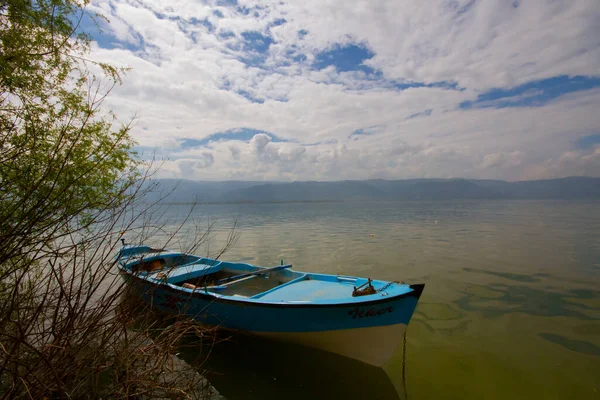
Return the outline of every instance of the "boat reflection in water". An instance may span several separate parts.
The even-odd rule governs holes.
[[[387,374],[384,369],[372,366],[358,361],[320,350],[243,334],[235,334],[209,348],[189,343],[181,347],[178,357],[196,366],[198,355],[210,354],[201,365],[201,372],[215,389],[227,400],[270,399],[283,399],[287,400],[302,399],[362,399],[403,399],[402,373]],[[401,347],[391,360],[392,363],[402,362]],[[385,365],[386,370],[401,371],[401,367],[395,366]],[[368,343],[357,343],[357,346],[368,346]]]

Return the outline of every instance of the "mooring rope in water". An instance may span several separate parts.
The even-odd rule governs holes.
[[[405,371],[406,373],[406,342],[407,344],[406,335],[406,331],[405,329],[403,340],[403,350],[402,371],[402,377],[404,396],[404,400],[408,399],[407,395],[406,378]]]

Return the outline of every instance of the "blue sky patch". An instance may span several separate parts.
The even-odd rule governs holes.
[[[350,138],[358,136],[367,136],[372,135],[376,133],[379,127],[380,126],[374,125],[376,126],[365,127],[367,128],[361,128],[354,131],[350,134],[348,138]]]
[[[576,142],[576,147],[580,149],[589,149],[594,148],[598,145],[600,145],[600,134],[593,134],[591,135],[586,136],[579,138]]]
[[[286,19],[282,18],[278,18],[280,19],[275,19],[271,25],[272,26],[279,26],[285,24],[287,22]]]
[[[457,82],[447,81],[438,81],[440,82],[435,82],[427,84],[425,84],[425,87],[432,88],[440,88],[444,89],[459,90],[463,92],[464,88],[459,88]]]
[[[295,45],[292,45],[292,49],[290,49],[286,50],[286,56],[290,59],[297,63],[302,63],[306,61],[308,57],[304,54],[300,53],[298,53]]]
[[[236,35],[234,32],[230,31],[222,31],[218,33],[218,36],[223,39],[232,38],[230,37],[235,37]]]
[[[263,53],[267,52],[270,46],[275,41],[270,37],[264,35],[257,31],[244,31],[241,35],[244,40],[244,44],[243,47],[245,51],[249,51],[254,52]]]
[[[251,11],[250,8],[249,8],[245,6],[239,6],[237,7],[236,8],[236,12],[240,13],[241,14],[246,16],[250,14]]]
[[[246,31],[241,33],[242,39],[243,39],[241,45],[228,44],[227,47],[237,51],[241,50],[245,52],[245,54],[239,57],[239,60],[249,66],[259,67],[263,64],[267,57],[269,48],[271,44],[276,42],[269,36],[264,35],[257,31]]]
[[[288,140],[279,137],[271,133],[251,128],[235,128],[222,132],[218,132],[210,135],[202,139],[184,138],[181,139],[180,144],[182,149],[190,149],[204,146],[211,142],[226,140],[250,141],[256,134],[264,133],[270,136],[272,142],[288,142]]]
[[[213,14],[219,18],[223,18],[224,17],[223,13],[220,10],[216,9],[218,10],[213,10]]]
[[[264,103],[264,99],[262,99],[255,97],[249,92],[245,90],[240,90],[236,93],[254,103],[262,104]]]
[[[378,88],[401,91],[412,88],[440,88],[448,90],[453,90],[464,91],[464,88],[459,88],[456,82],[443,81],[430,83],[406,81],[398,81],[385,79],[382,72],[379,70],[371,70],[371,73],[367,73],[360,71],[358,73],[364,75],[357,78],[360,78],[350,84],[347,81],[342,83],[346,85],[347,89],[363,91]]]
[[[299,39],[303,39],[306,35],[308,35],[309,32],[308,31],[304,29],[300,29],[297,33],[298,33],[298,37]]]
[[[303,54],[297,54],[293,56],[292,59],[294,62],[301,63],[305,62],[307,60],[307,56]]]
[[[313,66],[317,69],[321,70],[329,66],[334,66],[338,72],[357,71],[362,71],[368,73],[372,73],[375,71],[372,68],[363,64],[367,60],[373,57],[374,53],[369,49],[367,47],[355,44],[351,44],[342,46],[338,44],[334,46],[334,47],[316,54]]]
[[[466,101],[460,104],[460,108],[464,109],[479,108],[531,107],[542,106],[555,99],[563,95],[574,92],[600,87],[600,78],[593,77],[579,76],[570,77],[566,75],[562,75],[556,77],[529,82],[510,89],[495,88],[479,95],[476,101]]]
[[[437,88],[457,90],[458,86],[456,82],[444,81],[430,83],[418,82],[412,82],[407,81],[403,82],[392,82],[392,86],[396,89],[400,90],[404,90],[410,88],[424,88],[422,87],[431,88]]]
[[[419,117],[429,116],[431,115],[433,110],[431,109],[427,109],[423,111],[418,113],[413,114],[406,118],[407,120]]]
[[[237,0],[217,0],[216,4],[214,5],[219,6],[226,6],[233,7],[238,5],[238,4]]]
[[[111,34],[110,28],[102,18],[94,17],[87,11],[85,11],[79,24],[78,32],[84,32],[90,36],[92,40],[96,41],[100,48],[109,49],[125,49],[134,52],[139,51],[144,45],[143,37],[136,32],[129,30],[132,35],[138,42],[137,44],[121,41]]]
[[[194,17],[189,20],[190,24],[198,26],[203,26],[207,28],[208,32],[213,32],[215,28],[213,24],[207,19],[198,19]]]

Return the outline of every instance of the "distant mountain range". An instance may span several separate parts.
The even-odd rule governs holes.
[[[600,178],[582,177],[569,177],[558,179],[512,182],[496,180],[451,179],[367,180],[322,182],[308,181],[286,183],[282,182],[230,181],[217,182],[163,179],[153,181],[146,196],[147,201],[155,201],[159,200],[170,203],[184,203],[279,202],[346,201],[376,200],[380,201],[401,200],[442,200],[465,199],[600,199]]]

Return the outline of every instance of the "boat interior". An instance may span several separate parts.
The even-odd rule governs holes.
[[[239,296],[257,298],[277,288],[297,280],[308,279],[307,274],[288,270],[291,265],[281,266],[273,268],[263,268],[243,263],[236,263],[220,261],[194,256],[178,254],[174,255],[168,254],[156,254],[128,264],[129,269],[137,274],[188,290],[202,290],[229,296]]]
[[[155,254],[147,254],[129,259],[123,266],[132,272],[147,279],[188,292],[199,291],[208,292],[224,296],[241,297],[271,301],[307,302],[347,298],[352,295],[353,287],[366,283],[367,279],[361,278],[307,273],[290,270],[291,264],[267,268],[258,267],[250,264],[221,261],[178,253],[164,252]],[[373,280],[373,284],[383,286],[385,282]]]

